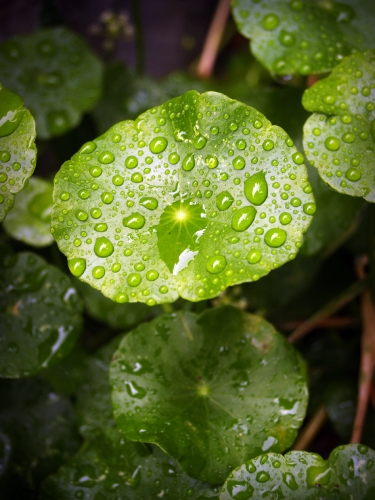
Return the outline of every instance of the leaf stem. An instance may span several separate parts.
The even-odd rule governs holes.
[[[306,450],[317,435],[323,426],[327,418],[327,413],[324,405],[321,405],[315,412],[307,424],[303,429],[292,447],[293,450]]]
[[[169,303],[162,303],[161,306],[164,312],[169,314],[174,312],[173,306]]]
[[[366,280],[361,280],[353,283],[339,295],[332,300],[295,329],[288,338],[289,343],[294,343],[304,337],[308,333],[312,331],[322,320],[327,318],[358,296],[361,291],[366,287]]]
[[[199,78],[209,78],[212,74],[220,44],[230,11],[230,6],[231,0],[219,0],[218,4],[211,23],[196,70]]]
[[[136,52],[137,60],[136,69],[138,74],[141,75],[144,73],[145,67],[145,54],[144,37],[142,23],[142,19],[140,9],[140,0],[131,0],[131,8],[132,16],[135,28],[135,32]]]
[[[369,242],[368,246],[369,254],[368,256],[369,260],[369,286],[371,294],[372,300],[375,304],[375,205],[370,202],[369,211],[370,211],[369,216]]]

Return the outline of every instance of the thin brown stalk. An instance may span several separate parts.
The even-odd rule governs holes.
[[[297,439],[292,447],[293,450],[306,450],[317,435],[323,426],[327,418],[327,413],[324,405],[321,405],[315,412],[307,424],[302,430]]]
[[[230,6],[231,0],[219,0],[217,7],[208,32],[203,48],[197,67],[197,75],[201,78],[209,78],[212,74],[220,44],[230,11]]]
[[[358,319],[348,316],[337,317],[332,317],[324,318],[317,322],[316,325],[317,328],[346,328],[351,327],[358,324]],[[295,321],[291,320],[292,321],[288,321],[277,323],[275,324],[279,330],[287,332],[295,329],[299,327],[305,322],[296,320]]]

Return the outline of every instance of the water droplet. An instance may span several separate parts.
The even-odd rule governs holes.
[[[159,288],[160,293],[164,294],[168,292],[168,287],[164,285]]]
[[[225,266],[226,268],[227,262],[225,256],[220,255],[216,255],[211,257],[206,261],[206,267],[207,271],[213,274],[215,274],[219,273],[224,270]]]
[[[234,200],[234,199],[231,194],[227,191],[222,191],[216,198],[216,205],[219,210],[223,211],[228,209],[233,204]]]
[[[135,183],[139,183],[143,181],[143,175],[141,173],[137,172],[135,173],[133,173],[131,177],[131,181]]]
[[[115,175],[114,177],[113,175],[112,181],[115,186],[121,186],[124,182],[124,178],[120,175]]]
[[[134,382],[127,381],[125,382],[126,388],[126,390],[129,395],[130,396],[139,399],[141,399],[145,397],[146,393],[145,389],[144,389]]]
[[[274,229],[269,229],[265,234],[264,239],[265,243],[269,246],[275,248],[282,246],[285,242],[287,233],[283,230],[278,228],[272,228]]]
[[[303,155],[299,152],[295,152],[292,156],[293,161],[298,165],[302,164],[304,163],[304,159]]]
[[[324,142],[326,148],[331,151],[337,151],[340,147],[340,141],[338,138],[331,136],[325,140],[325,144]]]
[[[88,215],[85,211],[81,210],[78,210],[75,214],[76,218],[81,221],[83,221],[87,220],[88,216]]]
[[[257,206],[263,204],[267,198],[268,194],[268,187],[264,172],[261,171],[254,174],[245,181],[244,186],[244,192],[247,199],[252,203]]]
[[[298,485],[294,476],[294,475],[288,472],[282,474],[283,482],[292,490],[296,490],[298,489]]]
[[[155,210],[158,206],[158,201],[156,198],[150,197],[144,197],[140,199],[139,203],[144,207],[150,210]]]
[[[92,208],[90,211],[91,216],[95,219],[97,219],[102,215],[102,211],[98,208]]]
[[[132,169],[136,167],[138,164],[138,159],[134,156],[128,156],[125,161],[125,165],[128,169]]]
[[[176,153],[171,153],[168,158],[169,163],[171,163],[173,165],[177,164],[180,159],[180,156]]]
[[[237,157],[233,159],[232,163],[233,167],[237,170],[242,170],[245,166],[245,160],[241,156],[237,156]]]
[[[351,167],[346,171],[345,175],[347,179],[354,182],[358,181],[361,177],[361,172],[357,168]]]
[[[89,171],[92,176],[96,178],[97,177],[99,177],[102,173],[102,169],[98,166],[94,166],[90,167]]]
[[[82,258],[76,258],[68,260],[68,266],[70,271],[74,276],[78,278],[82,275],[86,268],[86,260]]]
[[[103,203],[108,204],[112,203],[113,199],[113,194],[109,192],[103,192],[101,196],[101,201],[102,199]]]
[[[250,264],[254,264],[258,263],[261,259],[262,255],[260,251],[256,249],[251,249],[246,258],[249,263]]]
[[[127,282],[129,285],[130,286],[134,287],[138,286],[141,282],[142,280],[141,276],[137,273],[130,273],[127,278]]]
[[[279,216],[279,220],[281,224],[285,225],[289,224],[292,220],[292,217],[290,213],[284,212]]]
[[[146,275],[146,279],[150,281],[155,281],[159,276],[159,275],[158,271],[154,270],[149,270]]]
[[[114,249],[114,248],[111,242],[108,238],[104,237],[99,237],[98,239],[97,237],[94,247],[94,251],[97,256],[100,257],[104,258],[109,256],[113,253]]]
[[[56,47],[53,43],[48,40],[44,40],[39,43],[37,48],[39,53],[44,56],[51,56],[55,55],[56,51]]]
[[[4,183],[7,179],[8,177],[6,173],[2,172],[1,174],[0,172],[0,183]]]
[[[308,215],[314,215],[316,211],[316,204],[314,203],[307,203],[303,205],[303,211]]]
[[[103,164],[109,164],[113,162],[115,158],[113,153],[109,151],[105,151],[101,153],[98,158],[98,161]]]
[[[301,205],[301,200],[299,198],[295,197],[291,199],[291,204],[293,207],[297,207]]]
[[[237,480],[228,479],[226,483],[227,488],[231,498],[235,500],[250,500],[253,496],[254,489],[249,482],[241,481]]]
[[[67,192],[63,192],[62,194],[61,192],[60,199],[64,201],[65,201],[69,200],[70,196],[71,195]]]
[[[255,218],[257,212],[255,208],[250,206],[239,209],[233,216],[231,226],[236,231],[245,231],[253,222]]]
[[[104,276],[105,272],[105,270],[103,266],[97,266],[93,268],[92,272],[92,276],[96,279],[100,279]]]
[[[8,162],[10,160],[10,156],[11,157],[9,152],[7,151],[1,151],[0,154],[0,161],[4,162]]]
[[[93,152],[96,148],[97,147],[95,142],[91,141],[84,144],[79,151],[79,154],[88,154]]]
[[[207,165],[210,169],[213,169],[217,167],[219,162],[218,163],[218,159],[213,155],[208,155],[205,159],[205,161]]]
[[[269,481],[270,479],[270,475],[265,471],[260,471],[256,476],[256,481],[260,483],[264,483]]]
[[[140,229],[144,226],[145,222],[145,220],[144,216],[137,212],[136,212],[125,218],[123,220],[123,225],[126,227],[133,229]]]
[[[265,140],[262,145],[262,146],[265,151],[269,151],[273,149],[274,147],[274,142],[271,140]]]
[[[149,148],[152,153],[157,154],[163,152],[166,148],[168,144],[168,142],[166,138],[162,137],[155,137],[155,138],[151,140]]]
[[[186,171],[190,171],[194,168],[195,164],[195,158],[193,154],[191,153],[184,158],[184,159],[182,163],[182,169]]]
[[[82,199],[86,199],[88,198],[90,194],[88,190],[84,189],[83,189],[78,192],[78,196]]]
[[[346,143],[353,143],[355,139],[355,135],[352,133],[348,132],[342,135],[342,140]]]
[[[213,135],[217,135],[219,132],[219,128],[216,126],[212,126],[210,129],[211,134]]]
[[[288,32],[282,29],[279,35],[279,39],[280,43],[286,47],[288,47],[292,46],[295,42],[295,38],[293,34]]]
[[[242,139],[238,139],[236,142],[236,147],[240,150],[244,150],[246,147],[246,141]]]
[[[202,149],[206,144],[207,141],[205,137],[201,135],[199,135],[194,138],[193,143],[194,147],[198,150]]]
[[[126,293],[120,292],[118,293],[117,293],[115,297],[115,301],[118,303],[125,303],[129,301],[128,295]]]
[[[275,29],[276,29],[279,24],[280,20],[278,16],[275,14],[268,14],[263,17],[262,22],[262,27],[266,30],[271,31]]]
[[[53,135],[60,135],[66,132],[70,127],[70,121],[67,113],[63,110],[58,110],[54,111],[50,111],[47,115],[47,124],[50,131]]]

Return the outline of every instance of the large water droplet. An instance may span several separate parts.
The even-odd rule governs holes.
[[[280,21],[279,17],[275,14],[270,13],[264,16],[262,20],[262,26],[265,30],[270,31],[274,30],[279,25]]]
[[[109,256],[113,253],[114,249],[114,248],[111,242],[108,238],[104,237],[99,237],[98,239],[97,237],[94,247],[94,251],[97,256],[100,257],[104,258]]]
[[[325,140],[325,144],[324,142],[326,148],[331,151],[335,151],[339,149],[340,147],[340,141],[338,138],[331,136]]]
[[[102,173],[102,169],[98,166],[91,166],[89,169],[90,174],[94,177],[99,177]]]
[[[138,286],[141,282],[142,280],[141,276],[137,273],[130,273],[127,278],[127,282],[129,285],[130,286],[134,287]]]
[[[145,222],[145,220],[144,216],[137,212],[136,212],[125,218],[123,220],[123,225],[126,227],[133,229],[140,229],[144,226]]]
[[[18,126],[22,118],[24,113],[23,102],[21,98],[17,95],[5,88],[0,86],[0,136],[3,137],[11,134]]]
[[[220,255],[216,255],[207,259],[206,264],[206,268],[210,273],[215,274],[219,273],[224,270],[225,266],[226,268],[227,262],[225,256]]]
[[[350,167],[345,173],[346,178],[351,181],[355,182],[359,180],[361,178],[361,174],[360,170],[354,167]]]
[[[261,259],[262,255],[260,251],[256,249],[251,249],[246,258],[249,263],[250,264],[254,264],[258,263]]]
[[[84,144],[79,151],[79,154],[88,154],[93,152],[96,148],[96,143],[92,141]]]
[[[128,381],[125,382],[126,386],[126,390],[129,395],[130,396],[139,399],[141,399],[145,397],[146,393],[145,389],[144,389],[134,382]]]
[[[205,160],[205,161],[207,165],[210,169],[213,169],[217,167],[219,162],[218,163],[218,159],[213,155],[208,155]]]
[[[168,144],[168,142],[166,138],[162,137],[155,137],[155,138],[151,140],[149,148],[152,153],[157,154],[163,152],[166,148]]]
[[[139,203],[144,207],[150,210],[155,210],[158,206],[158,201],[156,198],[150,197],[144,197],[140,199]]]
[[[224,191],[217,195],[216,200],[216,205],[219,210],[223,211],[228,209],[233,204],[234,200],[234,199],[231,194],[227,191]]]
[[[113,162],[115,158],[113,153],[109,151],[105,151],[101,153],[98,158],[98,161],[103,164],[109,164]]]
[[[237,157],[233,159],[232,163],[233,167],[237,170],[242,170],[245,166],[245,160],[241,156],[237,156]]]
[[[138,159],[134,156],[128,156],[125,161],[125,166],[130,169],[131,169],[135,168],[138,164]]]
[[[82,258],[76,258],[68,260],[68,266],[70,271],[74,276],[78,278],[82,275],[86,268],[86,260]]]
[[[195,164],[195,158],[193,154],[191,153],[184,158],[184,159],[182,163],[182,169],[186,171],[190,171],[194,168]]]
[[[97,266],[93,268],[92,272],[92,276],[96,279],[101,279],[105,274],[105,268],[102,266]]]
[[[296,490],[298,489],[298,485],[294,476],[294,475],[288,472],[282,474],[283,482],[292,490]]]
[[[159,275],[158,271],[154,270],[149,270],[146,275],[146,279],[150,281],[155,281],[159,276]]]
[[[255,208],[251,206],[249,206],[238,210],[233,216],[231,225],[234,230],[239,232],[244,231],[252,224],[255,218],[257,212]]]
[[[269,481],[270,479],[270,474],[265,471],[260,471],[256,476],[256,481],[260,483],[264,483]]]
[[[238,500],[249,500],[253,498],[254,489],[251,485],[250,482],[228,479],[226,483],[227,488],[229,493],[233,499]]]
[[[268,194],[268,187],[264,172],[260,171],[250,177],[245,181],[244,186],[244,192],[247,199],[252,203],[257,206],[263,204],[267,198]]]
[[[272,228],[274,229],[269,229],[265,234],[264,239],[265,243],[269,246],[275,248],[282,246],[285,242],[286,238],[286,233],[284,230],[277,228]]]
[[[194,138],[193,143],[194,147],[199,150],[203,148],[206,144],[207,141],[205,137],[201,135],[198,135],[198,136]]]

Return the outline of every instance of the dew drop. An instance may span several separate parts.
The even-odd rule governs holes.
[[[236,142],[236,147],[240,150],[244,150],[246,147],[246,141],[243,139],[238,139]]]
[[[118,293],[117,293],[115,297],[115,301],[118,303],[125,303],[129,301],[128,295],[126,293],[120,292]]]
[[[169,163],[171,163],[173,165],[177,164],[180,159],[180,156],[176,153],[171,153],[168,158]]]
[[[97,237],[94,247],[94,251],[97,256],[103,258],[105,258],[109,256],[113,253],[114,249],[114,248],[111,242],[108,238],[104,237],[99,237],[98,239]]]
[[[93,152],[96,148],[97,147],[95,142],[91,141],[84,144],[79,151],[79,154],[88,154]]]
[[[112,193],[108,192],[103,192],[101,196],[101,201],[102,199],[103,203],[108,204],[112,203],[113,199],[114,198]]]
[[[331,151],[337,151],[340,147],[340,141],[338,138],[331,136],[325,140],[325,144],[324,142],[326,148]]]
[[[93,268],[92,272],[92,276],[96,279],[100,279],[104,276],[105,272],[105,270],[103,266],[97,266]]]
[[[314,215],[316,211],[316,204],[314,203],[307,203],[303,205],[303,210],[305,214],[310,215]]]
[[[70,196],[71,195],[67,192],[63,192],[62,194],[61,192],[60,199],[64,201],[65,201],[69,200]]]
[[[279,24],[280,20],[278,16],[275,14],[268,14],[262,18],[262,26],[265,30],[270,31],[276,29]]]
[[[202,149],[206,144],[207,140],[204,136],[200,135],[198,135],[198,136],[194,138],[193,143],[194,147],[198,150]]]
[[[157,154],[163,152],[166,148],[168,144],[168,142],[166,138],[162,137],[155,137],[155,138],[151,140],[149,148],[152,153]]]
[[[168,292],[168,287],[164,285],[159,288],[160,293],[165,294]]]
[[[132,169],[136,167],[138,164],[138,159],[134,156],[128,156],[125,161],[125,165],[128,169]]]
[[[245,231],[253,222],[255,218],[257,212],[255,208],[250,206],[239,209],[233,216],[231,225],[233,229],[238,232]]]
[[[270,475],[265,471],[260,471],[256,476],[256,481],[260,483],[264,483],[269,481],[270,479]]]
[[[222,191],[216,198],[216,205],[219,210],[223,211],[228,209],[233,204],[234,200],[234,199],[231,194],[227,191]]]
[[[114,177],[113,175],[112,181],[115,186],[121,186],[124,182],[124,178],[120,175],[115,175]]]
[[[207,165],[210,169],[213,169],[217,167],[219,162],[218,163],[218,159],[213,155],[208,155],[205,159],[205,161]]]
[[[92,176],[96,178],[97,177],[99,177],[102,173],[102,169],[98,166],[94,166],[90,167],[89,171]]]
[[[4,162],[8,162],[10,160],[10,156],[11,157],[9,152],[7,151],[1,151],[0,154],[0,161]]]
[[[256,249],[251,249],[246,258],[249,263],[250,264],[254,264],[258,263],[261,259],[262,255],[260,251]]]
[[[271,140],[265,140],[262,145],[262,146],[265,151],[269,151],[273,149],[274,147],[274,142]]]
[[[127,278],[127,282],[129,286],[135,287],[139,285],[140,284],[142,280],[141,276],[137,273],[130,273]]]
[[[108,151],[105,151],[101,153],[98,158],[98,161],[103,164],[109,164],[113,162],[115,158],[112,152]]]
[[[195,164],[195,158],[193,154],[191,153],[184,158],[184,159],[182,163],[182,169],[186,171],[190,171],[194,168]]]
[[[212,274],[217,274],[224,270],[227,264],[227,262],[225,256],[220,255],[216,255],[207,259],[206,264],[206,270]]]
[[[60,135],[67,131],[70,125],[70,121],[67,113],[63,110],[57,110],[55,111],[50,111],[47,115],[47,123],[48,127],[52,134],[56,135]]]
[[[88,217],[88,215],[85,211],[81,210],[77,210],[75,214],[76,218],[81,221],[86,221]]]
[[[294,475],[288,472],[282,474],[284,484],[285,484],[292,490],[296,490],[298,489],[298,485],[294,476]]]
[[[237,156],[237,157],[233,159],[232,163],[233,167],[237,170],[242,170],[245,166],[245,160],[241,156]]]
[[[158,271],[154,270],[149,270],[146,275],[146,279],[149,281],[155,281],[159,276],[159,275]]]
[[[111,268],[112,272],[117,273],[121,268],[121,264],[119,263],[114,263]]]
[[[137,212],[136,212],[125,218],[123,220],[123,225],[126,227],[133,229],[140,229],[144,226],[145,222],[145,220],[144,216]]]
[[[293,34],[288,32],[284,30],[283,29],[280,33],[279,38],[280,43],[286,47],[290,47],[291,46],[295,43],[295,38]]]
[[[350,167],[345,173],[346,178],[351,181],[355,182],[359,180],[361,177],[361,171],[354,167]]]
[[[219,128],[216,126],[212,126],[210,129],[211,134],[213,135],[217,135],[219,132]]]
[[[284,230],[277,228],[272,228],[274,229],[269,229],[265,234],[264,239],[265,243],[269,246],[275,248],[282,246],[285,242],[286,238],[286,233]]]
[[[244,186],[244,192],[247,199],[252,203],[257,206],[263,204],[267,198],[268,194],[268,187],[264,172],[261,171],[254,174],[245,181]]]
[[[93,208],[90,210],[90,214],[94,219],[98,219],[102,215],[102,211],[98,208]]]
[[[86,268],[86,260],[82,258],[76,258],[68,260],[68,266],[70,271],[74,276],[78,278],[79,277],[83,274]]]
[[[83,189],[78,192],[78,196],[82,199],[86,199],[89,198],[89,194],[90,194],[88,190],[84,189]]]
[[[353,143],[355,139],[355,135],[352,133],[348,132],[342,135],[342,140],[346,143]]]
[[[140,199],[139,203],[144,207],[150,210],[155,210],[158,206],[158,201],[156,198],[150,197],[144,197]]]
[[[298,165],[302,164],[304,163],[304,159],[303,155],[299,152],[295,152],[292,156],[293,161]]]
[[[131,181],[135,183],[139,183],[143,181],[143,175],[141,173],[137,172],[134,172],[131,177]]]
[[[292,220],[292,217],[290,213],[284,212],[280,214],[279,219],[280,223],[284,225],[285,225],[289,224]]]

